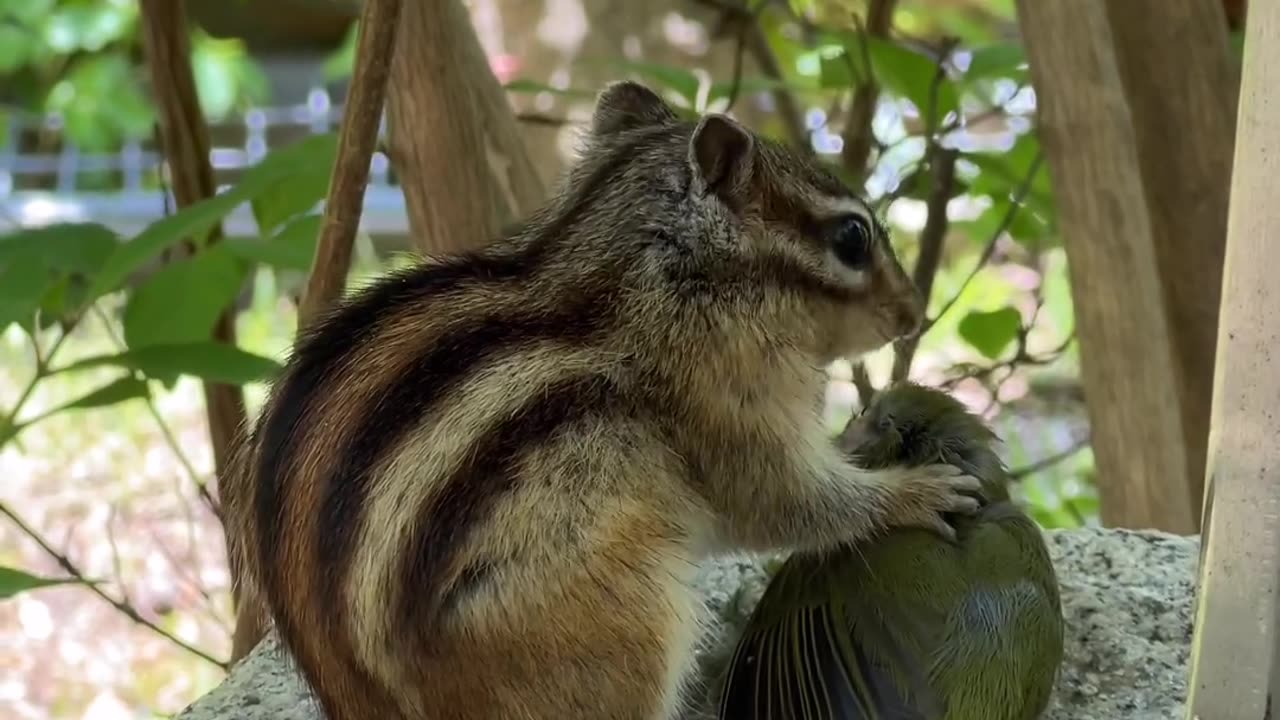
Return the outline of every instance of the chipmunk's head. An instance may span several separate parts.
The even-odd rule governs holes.
[[[724,114],[713,114],[684,121],[652,91],[631,81],[609,85],[598,98],[581,167],[576,170],[579,186],[589,190],[589,178],[613,163],[613,181],[627,191],[597,198],[598,209],[612,219],[613,237],[626,236],[642,244],[650,278],[664,283],[678,295],[700,300],[715,299],[733,303],[740,313],[761,323],[782,322],[822,360],[863,354],[918,330],[924,313],[920,295],[895,256],[886,229],[865,202],[817,161],[755,134]]]

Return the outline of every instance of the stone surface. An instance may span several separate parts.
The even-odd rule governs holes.
[[[1088,529],[1046,532],[1061,584],[1067,632],[1065,658],[1050,708],[1042,720],[1181,720],[1186,691],[1195,574],[1199,549],[1198,539],[1151,532]],[[319,720],[318,708],[274,639],[270,637],[232,671],[224,683],[185,710],[177,720]],[[710,607],[722,621],[719,635],[727,642],[763,591],[766,575],[756,561],[722,560],[707,565],[700,581]],[[712,643],[707,657],[715,657],[717,648]]]

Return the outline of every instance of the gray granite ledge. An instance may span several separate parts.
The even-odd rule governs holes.
[[[1199,539],[1154,532],[1083,529],[1045,532],[1061,584],[1067,633],[1064,663],[1045,720],[1181,720],[1185,702]],[[178,720],[321,720],[317,706],[271,635],[235,668],[222,684],[180,713]],[[748,560],[721,560],[707,565],[700,580],[710,606],[721,620],[720,636],[727,642],[761,594],[766,577],[759,564]]]

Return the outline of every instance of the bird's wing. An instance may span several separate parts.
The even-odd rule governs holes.
[[[827,574],[810,572],[800,558],[793,558],[774,579],[756,609],[729,663],[720,698],[719,717],[725,720],[936,720],[942,717],[941,705],[929,685],[924,662],[912,661],[908,646],[885,630],[879,619],[852,607],[837,595],[823,591],[822,585],[832,580]],[[803,592],[782,592],[802,576],[805,580]]]

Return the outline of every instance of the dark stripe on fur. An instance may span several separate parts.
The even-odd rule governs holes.
[[[353,350],[374,337],[381,321],[392,315],[395,307],[454,292],[474,282],[501,282],[517,278],[528,272],[538,258],[512,254],[501,255],[477,253],[394,273],[364,289],[322,319],[300,338],[285,374],[273,389],[272,397],[259,429],[259,454],[256,465],[255,511],[259,536],[257,540],[264,590],[275,595],[279,586],[281,571],[274,559],[284,531],[287,495],[284,489],[288,465],[297,449],[297,441],[303,420],[311,413],[311,405]]]
[[[501,313],[468,321],[463,329],[442,338],[401,376],[390,380],[368,406],[376,409],[350,437],[340,463],[329,478],[314,528],[318,567],[325,569],[316,588],[319,599],[337,612],[342,608],[341,589],[355,545],[355,530],[364,511],[371,483],[390,452],[426,421],[434,408],[444,401],[476,372],[498,355],[519,350],[546,339],[556,339],[568,344],[585,344],[600,339],[608,327],[610,306],[600,294],[580,297],[573,305],[553,312]]]
[[[439,620],[442,601],[450,595],[452,588],[441,586],[457,554],[484,518],[491,513],[497,501],[516,487],[521,462],[527,452],[542,445],[562,431],[588,418],[625,412],[622,392],[609,378],[596,374],[565,378],[537,393],[512,415],[496,422],[475,444],[464,462],[455,468],[440,489],[427,500],[418,515],[420,522],[415,536],[408,545],[400,585],[406,591],[401,595],[398,616],[404,619],[405,626],[429,634]]]
[[[374,471],[396,445],[425,420],[433,408],[466,380],[467,376],[497,354],[547,339],[559,339],[575,343],[591,343],[607,331],[614,307],[604,290],[587,289],[565,307],[514,315],[504,307],[501,312],[467,321],[465,328],[444,337],[401,377],[391,379],[367,406],[374,410],[348,440],[340,463],[329,478],[314,530],[319,566],[324,569],[317,581],[319,597],[338,612],[349,558],[354,550],[353,528],[359,527]],[[542,256],[586,214],[598,196],[609,188],[614,177],[650,146],[668,141],[668,133],[640,133],[613,151],[607,159],[589,173],[573,203],[546,224],[533,230],[529,253]]]

